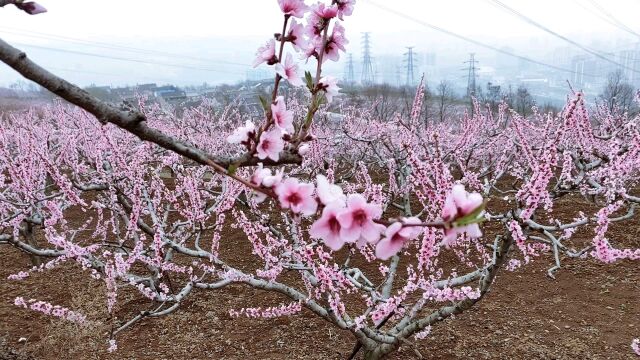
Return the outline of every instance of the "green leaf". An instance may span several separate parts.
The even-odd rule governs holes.
[[[230,175],[234,175],[238,168],[238,164],[230,164],[227,170],[227,173]]]
[[[329,103],[328,102],[325,94],[324,92],[317,97],[316,107],[319,108],[321,105]]]
[[[259,95],[259,97],[258,95],[261,104],[265,112],[268,112],[270,108],[268,100],[263,97]]]
[[[309,71],[305,71],[305,80],[307,88],[312,92],[314,87],[313,80],[311,73]]]
[[[486,203],[484,202],[479,206],[472,212],[463,217],[458,219],[452,223],[452,227],[459,227],[482,222],[485,221],[485,217],[480,216],[483,211],[484,211]]]

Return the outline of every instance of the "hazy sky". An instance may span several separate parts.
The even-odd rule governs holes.
[[[60,74],[83,85],[94,82],[100,84],[131,84],[139,82],[212,83],[244,79],[256,49],[281,27],[281,17],[276,0],[192,0],[188,1],[146,0],[39,0],[50,12],[36,16],[29,16],[9,7],[0,8],[0,37],[27,51],[31,57]],[[360,58],[360,32],[371,31],[374,55],[403,54],[405,46],[415,45],[418,52],[435,51],[442,60],[477,50],[477,46],[452,38],[383,10],[374,4],[382,4],[426,22],[498,47],[510,46],[517,53],[540,59],[553,47],[569,45],[509,14],[488,0],[375,0],[358,0],[353,16],[346,19],[347,36],[351,41],[348,50]],[[640,33],[637,16],[640,12],[640,0],[501,0],[507,5],[557,32],[598,50],[608,50],[640,39],[611,24],[617,21]],[[18,77],[0,64],[0,86],[15,81]],[[326,70],[342,74],[343,63]],[[106,59],[94,55],[106,55],[120,59]],[[161,64],[181,65],[189,68],[166,66]],[[67,52],[57,52],[50,49],[61,49]]]

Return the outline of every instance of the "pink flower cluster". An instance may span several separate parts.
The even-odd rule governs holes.
[[[326,246],[335,251],[339,250],[346,244],[356,244],[360,249],[367,244],[376,245],[375,254],[378,259],[387,260],[399,252],[407,242],[418,237],[423,232],[421,220],[415,217],[403,218],[386,227],[379,222],[383,212],[380,204],[370,202],[360,193],[345,195],[341,187],[332,183],[323,175],[318,175],[316,179],[317,187],[310,183],[301,182],[295,178],[283,179],[282,172],[272,176],[271,169],[265,169],[261,163],[251,178],[253,184],[266,187],[274,190],[281,208],[291,210],[292,213],[307,216],[314,215],[321,206],[321,215],[310,227],[309,234],[313,238],[322,240]],[[482,204],[482,198],[478,193],[468,194],[462,185],[456,185],[448,197],[443,210],[443,220],[452,222],[473,212]],[[482,236],[478,224],[469,224],[458,228],[454,227],[446,229],[448,238],[464,232],[473,237]],[[267,197],[262,194],[255,195],[260,203]],[[449,243],[453,240],[446,238]]]
[[[291,53],[287,53],[284,59],[277,57],[276,40],[281,42],[280,54],[282,54],[284,44],[288,42],[292,45],[294,51],[303,53],[302,58],[315,57],[322,62],[328,60],[339,61],[339,51],[346,51],[347,40],[345,34],[345,28],[336,21],[330,34],[325,37],[325,32],[328,32],[331,20],[337,17],[341,20],[346,16],[351,16],[356,0],[336,0],[330,5],[320,2],[312,6],[307,6],[303,0],[277,0],[280,8],[286,19],[286,25],[291,17],[301,19],[308,13],[306,26],[293,20],[292,20],[284,34],[276,34],[276,39],[271,39],[257,50],[254,67],[264,63],[268,65],[275,65],[275,71],[292,85],[297,86],[302,85],[301,72]],[[338,88],[332,85],[330,89],[337,94]],[[328,101],[331,102],[331,96],[327,96]]]
[[[40,312],[47,315],[53,316],[67,320],[75,323],[82,324],[86,323],[86,317],[81,314],[60,306],[50,304],[50,303],[33,299],[26,301],[21,297],[16,297],[14,301],[14,305]]]
[[[24,271],[21,271],[16,274],[12,274],[8,276],[8,279],[11,280],[22,280],[28,277],[29,277],[29,273]]]
[[[386,260],[399,252],[407,241],[417,238],[423,231],[421,227],[417,226],[410,226],[420,224],[421,222],[418,218],[414,217],[404,218],[402,222],[396,222],[386,228],[384,238],[376,245],[376,257]]]
[[[274,307],[269,307],[265,309],[259,307],[253,308],[243,308],[239,310],[230,309],[229,312],[230,316],[235,317],[245,316],[249,318],[262,318],[266,319],[285,316],[289,316],[294,315],[298,313],[302,310],[302,306],[300,302],[294,302],[287,305],[282,305]]]
[[[446,199],[442,211],[442,219],[451,222],[455,220],[466,216],[477,210],[483,204],[483,199],[481,195],[477,193],[469,193],[465,190],[464,186],[460,184],[455,184]],[[472,238],[482,237],[482,233],[477,223],[470,224],[458,227],[446,228],[443,243],[448,246],[453,245],[457,239],[457,235],[465,233]]]
[[[439,302],[455,301],[459,301],[467,299],[475,299],[479,298],[481,294],[479,289],[474,289],[468,286],[464,286],[460,288],[453,288],[447,287],[443,289],[432,288],[424,292],[423,297]]]
[[[271,129],[261,134],[256,150],[256,155],[260,160],[269,159],[277,162],[280,158],[280,153],[285,149],[285,143],[284,136],[288,134],[292,134],[294,130],[293,121],[293,111],[287,110],[283,96],[279,96],[271,106],[271,111],[275,126]],[[227,142],[231,144],[241,144],[249,149],[251,146],[251,141],[256,137],[256,128],[253,122],[247,120],[244,126],[239,127],[234,130],[232,134],[227,137]]]
[[[632,342],[631,346],[633,351],[634,351],[636,355],[640,356],[640,339],[634,339]]]
[[[635,260],[640,260],[640,249],[619,249],[613,248],[606,237],[606,233],[611,221],[609,218],[614,212],[620,208],[621,203],[617,202],[599,210],[597,214],[597,226],[595,230],[596,235],[593,239],[593,243],[594,249],[591,254],[592,256],[605,263],[612,263],[616,261],[624,259]]]
[[[308,88],[314,97],[319,93],[323,93],[328,104],[340,93],[336,78],[331,76],[320,77],[322,64],[327,60],[339,61],[340,51],[346,51],[347,40],[344,27],[336,21],[329,35],[330,22],[337,16],[341,19],[352,14],[355,0],[334,0],[330,6],[320,2],[310,7],[305,4],[304,0],[278,0],[279,8],[285,16],[283,34],[277,34],[257,50],[253,66],[257,67],[261,64],[274,65],[276,76],[273,98],[275,99],[267,111],[268,119],[267,123],[259,129],[250,121],[234,130],[227,138],[227,143],[244,145],[250,152],[261,160],[269,159],[275,162],[280,161],[280,153],[286,148],[286,142],[294,138],[293,111],[287,110],[283,96],[276,97],[280,79],[285,79],[292,86],[300,86],[304,84],[301,69],[291,52],[284,55],[285,44],[290,43],[294,51],[303,53],[302,58],[315,57],[318,61],[315,83],[308,83]],[[298,141],[294,144],[300,156],[308,152],[309,146]],[[303,18],[308,11],[307,25],[297,22],[293,18]],[[305,129],[301,134],[302,141],[309,141]],[[317,104],[315,109],[311,113],[311,117],[317,109]],[[251,145],[255,140],[256,146]]]

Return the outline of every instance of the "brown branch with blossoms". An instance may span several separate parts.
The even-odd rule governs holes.
[[[35,2],[20,0],[0,0],[0,7],[3,7],[7,5],[15,5],[19,9],[31,15],[35,15],[43,13],[47,11],[46,8]]]
[[[109,351],[116,351],[116,338],[139,321],[177,311],[186,298],[235,284],[282,294],[290,303],[228,310],[230,316],[269,318],[294,315],[304,308],[337,327],[350,332],[366,359],[381,359],[405,344],[428,336],[432,326],[470,308],[484,297],[500,269],[514,270],[541,255],[551,254],[556,265],[550,275],[561,268],[561,255],[578,258],[591,256],[605,263],[640,260],[640,249],[618,247],[606,234],[610,224],[631,219],[640,197],[632,191],[640,168],[639,120],[605,115],[601,129],[590,119],[580,92],[559,115],[505,118],[506,105],[501,107],[496,117],[479,109],[457,121],[429,124],[419,121],[425,84],[419,86],[411,111],[384,120],[365,109],[344,107],[341,125],[334,129],[314,120],[337,95],[336,79],[322,73],[323,62],[338,59],[347,41],[340,20],[352,13],[354,0],[337,0],[308,7],[303,0],[278,0],[284,19],[283,30],[259,49],[255,65],[266,63],[276,74],[270,101],[263,99],[264,117],[258,124],[225,110],[220,117],[206,111],[206,106],[186,110],[179,116],[139,100],[139,112],[128,112],[96,100],[84,92],[34,64],[18,50],[0,42],[0,59],[98,117],[102,125],[78,109],[57,104],[38,108],[45,116],[32,112],[9,117],[0,130],[0,174],[0,218],[0,242],[47,262],[9,276],[13,282],[72,260],[105,283],[110,331]],[[555,201],[570,194],[594,198],[603,207],[593,215],[561,220],[545,218]],[[116,317],[119,288],[133,289],[150,303],[127,321]],[[253,268],[236,268],[227,251],[241,244],[227,241],[224,229],[243,234]],[[34,300],[33,306],[17,296],[16,305],[47,314],[73,314],[67,320],[77,319],[76,313]],[[297,87],[306,83],[310,103],[297,104],[278,94],[286,84]],[[570,240],[573,230],[593,225],[596,234],[588,247],[574,249]],[[317,59],[315,78],[307,72],[302,82],[294,55]],[[81,209],[87,221],[69,221],[71,209]],[[501,211],[489,205],[500,197],[506,203]],[[493,224],[482,232],[479,224],[483,221]],[[306,25],[296,22],[306,16]]]

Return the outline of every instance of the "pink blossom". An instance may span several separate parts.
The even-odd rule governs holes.
[[[309,18],[306,26],[304,29],[304,34],[308,37],[309,41],[308,40],[307,44],[315,44],[317,45],[321,43],[322,39],[322,33],[324,29],[325,25],[324,21],[316,16],[312,14]]]
[[[255,133],[255,126],[252,121],[247,120],[245,123],[245,126],[242,126],[234,130],[232,134],[227,137],[227,142],[231,144],[239,144],[248,142],[249,138]]]
[[[298,65],[293,59],[292,54],[288,53],[285,60],[284,65],[281,63],[276,64],[275,71],[281,76],[285,79],[293,86],[301,86],[303,83],[299,74],[300,70]]]
[[[434,287],[429,289],[423,293],[423,298],[432,300],[440,302],[461,301],[467,299],[475,299],[480,298],[481,294],[479,289],[474,289],[468,286],[462,286],[464,287],[457,288],[445,287],[441,289]]]
[[[284,132],[287,133],[293,133],[294,129],[293,124],[293,111],[286,110],[285,100],[283,96],[277,96],[275,104],[271,105],[272,116],[276,126]]]
[[[307,25],[304,30],[305,35],[308,37],[309,41],[305,51],[306,59],[317,54],[319,49],[323,48],[323,32],[328,25],[328,21],[337,15],[337,6],[333,5],[327,8],[324,4],[320,3],[315,5],[312,12],[307,19]]]
[[[230,316],[235,317],[239,317],[243,315],[249,318],[261,318],[266,319],[285,316],[290,316],[298,313],[302,311],[302,307],[301,302],[297,301],[287,305],[282,305],[275,307],[269,307],[265,309],[260,307],[250,308],[243,308],[238,311],[233,309],[229,310]]]
[[[298,18],[303,18],[305,11],[309,8],[304,2],[304,0],[278,0],[278,3],[282,12],[286,15],[289,15]]]
[[[338,214],[337,218],[341,226],[340,237],[346,242],[355,242],[361,239],[370,243],[372,243],[378,240],[381,232],[384,230],[384,226],[374,222],[374,220],[379,218],[382,214],[382,209],[380,205],[376,204],[369,204],[363,196],[359,194],[350,194],[347,199],[347,208]]]
[[[338,13],[337,14],[340,20],[343,20],[343,16],[351,16],[353,12],[353,8],[356,2],[356,0],[334,0],[335,3],[338,9]]]
[[[482,236],[482,232],[478,224],[470,224],[461,227],[451,228],[445,230],[445,235],[443,241],[445,245],[449,246],[455,243],[458,234],[468,233],[466,234],[472,238],[478,238]]]
[[[338,13],[338,6],[334,5],[327,6],[323,3],[322,2],[318,3],[312,7],[313,15],[314,15],[321,19],[325,20],[329,20],[335,17]]]
[[[640,356],[640,339],[634,339],[632,342],[631,346],[633,351],[634,351],[636,355]]]
[[[263,186],[269,187],[271,188],[275,187],[282,182],[284,171],[285,170],[281,169],[275,172],[274,175],[266,176],[262,181]]]
[[[442,211],[442,218],[446,221],[451,221],[469,214],[476,210],[482,203],[483,199],[481,195],[477,193],[467,193],[463,185],[459,184],[455,184],[447,197]]]
[[[272,159],[274,161],[278,161],[280,154],[284,148],[284,141],[282,138],[282,131],[276,127],[269,131],[261,134],[260,141],[257,147],[257,157],[262,160],[268,158]]]
[[[446,221],[452,221],[470,214],[474,212],[483,203],[483,199],[481,195],[477,193],[468,194],[462,184],[455,184],[446,199],[442,211],[442,218]],[[458,234],[466,233],[470,238],[477,238],[483,235],[477,223],[446,229],[443,244],[450,245],[454,243]]]
[[[305,28],[302,23],[298,23],[294,20],[292,20],[287,37],[287,41],[291,42],[292,46],[298,51],[303,51],[307,45],[307,41],[305,37]]]
[[[317,41],[312,39],[311,42],[307,43],[306,47],[303,51],[300,57],[301,59],[305,59],[308,61],[309,58],[313,56],[317,57],[318,55],[317,49],[318,47],[316,44]]]
[[[335,251],[339,250],[343,246],[344,242],[340,235],[341,229],[341,225],[337,218],[338,214],[344,209],[344,205],[337,202],[335,202],[328,205],[323,209],[322,216],[316,221],[312,225],[309,231],[311,238],[322,239],[328,247]]]
[[[337,85],[337,81],[338,81],[335,77],[331,76],[326,76],[321,78],[319,82],[319,87],[325,91],[325,95],[328,103],[332,103],[333,97],[338,95],[340,89]]]
[[[307,144],[302,144],[298,149],[298,154],[302,156],[306,155],[310,150],[310,146]]]
[[[337,185],[330,183],[326,177],[322,175],[317,175],[317,193],[321,203],[327,205],[334,203],[340,204],[344,206],[346,198],[341,187]]]
[[[256,53],[256,58],[253,64],[253,67],[256,67],[266,61],[268,65],[273,65],[278,61],[275,55],[275,39],[270,39],[267,43],[259,48]]]
[[[81,325],[86,324],[86,316],[80,313],[72,311],[67,308],[62,307],[58,305],[53,305],[47,302],[33,299],[26,301],[21,296],[14,299],[14,305],[33,310],[48,315],[61,318]]]
[[[295,178],[288,178],[276,187],[275,192],[282,208],[289,208],[295,213],[300,213],[307,216],[314,214],[316,212],[318,204],[313,196],[314,188],[314,184],[305,183],[301,183]]]
[[[398,253],[407,241],[416,238],[423,230],[417,226],[404,226],[404,224],[418,224],[422,221],[415,217],[403,219],[403,222],[396,222],[394,223],[386,229],[384,238],[376,245],[376,257],[383,260],[386,260]]]
[[[345,30],[343,26],[338,22],[334,26],[331,36],[327,40],[326,44],[324,44],[324,54],[322,59],[323,63],[327,60],[338,61],[340,57],[339,52],[340,50],[344,51],[346,50],[345,45],[349,43],[344,34]],[[321,49],[316,50],[319,54]]]
[[[259,186],[263,184],[264,180],[268,177],[272,176],[270,169],[263,168],[263,164],[259,162],[258,167],[250,179],[251,183]],[[255,191],[253,194],[253,200],[257,203],[263,202],[266,198],[266,194],[259,192]]]
[[[15,6],[31,15],[36,15],[38,14],[47,12],[47,9],[45,8],[41,5],[35,2],[17,2],[15,1],[13,2]]]
[[[258,163],[258,167],[250,179],[251,183],[252,183],[259,186],[263,184],[264,179],[270,176],[271,176],[271,170],[267,168],[264,168],[262,163]]]

